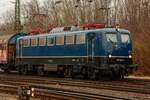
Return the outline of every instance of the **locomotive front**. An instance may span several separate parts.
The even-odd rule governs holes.
[[[118,77],[121,78],[125,75],[127,75],[137,69],[137,66],[133,64],[132,57],[132,44],[130,32],[126,30],[122,29],[111,29],[114,31],[106,32],[105,35],[105,54],[107,58],[106,64],[110,67],[112,75],[110,76],[114,77]]]

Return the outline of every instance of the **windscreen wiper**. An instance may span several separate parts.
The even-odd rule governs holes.
[[[109,40],[113,46],[114,47],[116,47],[115,42],[113,42],[109,37]]]
[[[113,44],[115,43],[109,38],[109,41]]]
[[[126,40],[125,43],[128,44],[128,41],[130,40]]]

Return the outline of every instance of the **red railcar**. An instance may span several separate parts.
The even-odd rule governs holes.
[[[8,56],[7,54],[8,50],[8,41],[11,36],[12,35],[9,35],[5,36],[0,36],[0,65],[3,66],[7,64],[7,60]]]
[[[5,69],[3,70],[8,71],[8,69],[14,69],[15,67],[16,60],[15,62],[16,58],[16,42],[18,37],[26,35],[23,33],[15,33],[17,34],[6,35],[0,36],[0,68]]]

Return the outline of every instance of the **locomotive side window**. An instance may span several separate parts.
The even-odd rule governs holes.
[[[66,44],[74,44],[74,36],[72,35],[67,35],[66,38]]]
[[[53,46],[55,43],[55,37],[47,37],[47,45],[49,46]]]
[[[40,37],[39,40],[39,46],[45,46],[46,44],[46,38],[44,37]]]
[[[23,47],[28,47],[29,45],[29,39],[24,39],[20,41],[20,43],[23,42],[22,45],[23,43]]]
[[[85,34],[77,34],[76,37],[76,44],[84,44],[85,42]]]
[[[121,34],[121,42],[124,43],[130,43],[130,38],[129,34]]]
[[[31,38],[31,46],[37,46],[37,38]]]
[[[115,33],[106,33],[106,38],[108,42],[117,42],[117,34]]]
[[[64,45],[64,36],[56,36],[56,45]]]

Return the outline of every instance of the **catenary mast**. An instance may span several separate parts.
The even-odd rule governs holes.
[[[21,17],[20,12],[20,0],[16,0],[15,3],[15,21],[14,28],[15,32],[18,32],[22,30],[21,21],[20,15]]]

